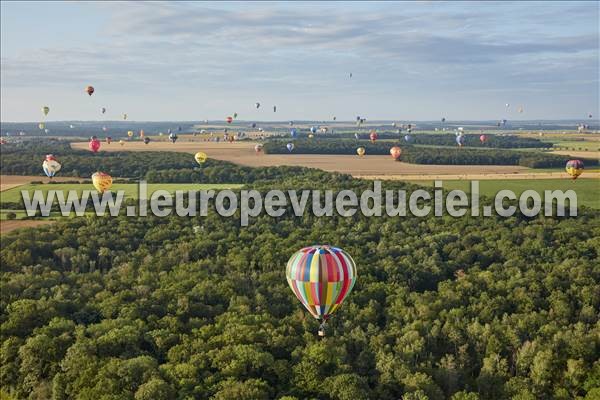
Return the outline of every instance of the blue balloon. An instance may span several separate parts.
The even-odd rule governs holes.
[[[292,143],[288,143],[286,146],[289,152],[292,152],[294,148],[294,144]]]
[[[293,138],[297,137],[297,130],[295,129],[291,129],[290,133]]]
[[[466,138],[462,135],[458,135],[456,138],[456,141],[459,146],[462,146],[464,143],[464,138]]]
[[[412,141],[412,136],[408,135],[405,135],[404,138],[406,142],[408,142]]]

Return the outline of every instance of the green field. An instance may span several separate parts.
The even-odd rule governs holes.
[[[597,209],[600,209],[600,180],[596,179],[580,179],[575,181],[568,179],[547,179],[543,180],[483,180],[479,181],[480,191],[481,195],[493,198],[499,190],[512,190],[518,197],[523,191],[531,189],[537,191],[544,199],[544,190],[560,190],[564,191],[572,189],[577,194],[578,204]],[[443,180],[443,188],[449,190],[459,189],[469,193],[471,185],[469,180]],[[433,181],[413,181],[412,183],[420,185],[433,186]]]
[[[84,190],[96,190],[92,184],[28,184],[4,191],[0,193],[0,202],[21,202],[21,190],[28,190],[31,196],[34,190],[42,190],[45,195],[48,190],[62,190],[66,192],[70,190],[76,190],[79,195]],[[149,198],[154,191],[161,190],[166,190],[173,194],[177,190],[205,190],[212,189],[216,190],[233,189],[241,188],[244,185],[238,184],[213,184],[172,183],[168,184],[147,184],[148,194]],[[124,184],[114,184],[111,189],[112,193],[121,190],[125,191],[125,199],[138,199],[138,185],[134,183],[128,183]]]

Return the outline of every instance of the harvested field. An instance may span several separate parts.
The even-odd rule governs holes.
[[[0,234],[5,234],[11,231],[18,229],[31,227],[35,227],[49,224],[55,222],[48,220],[0,220]]]
[[[394,162],[390,156],[376,155],[366,156],[362,158],[349,155],[322,155],[286,154],[276,155],[256,154],[254,150],[255,143],[251,142],[221,143],[199,141],[179,141],[175,144],[164,142],[156,142],[146,145],[141,142],[128,142],[123,146],[103,146],[100,151],[165,151],[186,152],[192,154],[202,151],[212,158],[254,167],[261,166],[271,166],[290,165],[310,167],[335,172],[340,172],[363,177],[368,175],[391,177],[406,175],[428,176],[435,175],[454,175],[467,176],[475,171],[479,174],[504,174],[508,176],[521,173],[532,173],[531,169],[518,166],[480,166],[458,165],[422,165]],[[82,142],[71,144],[74,149],[87,149],[88,143]]]

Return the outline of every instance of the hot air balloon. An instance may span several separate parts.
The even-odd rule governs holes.
[[[44,132],[47,134],[49,133],[49,129],[47,128],[43,130],[45,131]]]
[[[48,154],[43,162],[42,166],[45,173],[51,180],[55,175],[61,168],[61,165],[57,160],[52,154]]]
[[[340,248],[324,245],[316,245],[301,249],[292,255],[286,266],[286,277],[289,285],[296,296],[313,317],[320,321],[319,335],[324,337],[326,322],[341,305],[345,299],[351,292],[356,282],[357,276],[356,264],[350,255]]]
[[[407,142],[413,141],[412,140],[412,136],[407,134],[407,135],[404,136],[404,140]]]
[[[45,124],[43,123],[39,123],[38,126],[40,130],[43,130],[45,128]]]
[[[508,104],[507,102],[505,105],[506,108],[509,108],[510,106],[509,102]]]
[[[291,129],[290,133],[291,137],[296,138],[297,136],[297,130],[295,129]]]
[[[273,112],[276,112],[277,108],[276,106],[273,106]]]
[[[315,133],[317,132],[317,128],[315,126],[311,126],[310,131],[310,132],[314,134]]]
[[[378,135],[375,131],[371,131],[369,136],[372,143],[375,143],[376,139],[377,141]]]
[[[292,126],[293,126],[294,122],[293,121],[289,121],[289,125]]]
[[[102,129],[105,133],[107,131],[107,127],[105,126],[103,126]]]
[[[75,128],[74,127],[74,125],[70,124],[69,127],[71,129]]]
[[[358,133],[355,133],[354,135],[356,140],[359,140],[360,137]]]
[[[593,116],[590,112],[590,114],[588,114],[588,118],[591,118],[589,119],[593,118]]]
[[[226,118],[226,122],[230,124],[231,122],[232,124],[233,118],[234,117],[229,116]]]
[[[336,116],[333,116],[332,120],[333,118],[333,121],[336,121]]]
[[[584,169],[584,165],[582,161],[580,160],[569,160],[566,165],[566,172],[571,176],[573,180],[577,179],[577,177],[581,175]]]
[[[125,143],[125,141],[123,140],[119,140],[119,143],[122,147]]]
[[[234,119],[237,118],[238,114],[236,113],[234,113],[233,116]]]
[[[127,120],[127,116],[128,117],[126,113],[125,113],[121,116],[123,116],[123,120]]]
[[[128,130],[127,135],[129,138],[133,137],[134,134],[133,131],[129,131]]]
[[[91,86],[88,85],[85,90],[90,97],[94,92],[96,90]]]
[[[460,148],[461,147],[462,147],[464,143],[465,137],[464,135],[460,134],[456,136],[456,141]]]
[[[263,149],[263,145],[261,144],[256,144],[254,148],[256,153],[258,153],[262,152]]]
[[[486,142],[487,140],[487,136],[485,134],[481,134],[479,138],[482,144]]]
[[[441,120],[441,122],[445,122],[446,120],[446,119],[444,116]]]
[[[100,149],[101,145],[101,143],[96,136],[92,136],[88,144],[89,149],[93,152],[96,153]]]
[[[398,160],[400,157],[402,152],[401,148],[397,146],[393,146],[390,150],[390,155],[395,159],[393,160]]]
[[[351,73],[350,72],[349,77],[352,78],[353,74]]]
[[[251,128],[256,128],[257,124],[256,123],[252,123],[251,126]]]
[[[92,182],[94,186],[98,192],[103,193],[111,188],[112,184],[112,177],[109,175],[105,173],[101,172],[97,172],[92,175]]]
[[[365,148],[363,147],[358,147],[356,151],[358,155],[362,157],[366,152]]]
[[[50,110],[51,109],[47,106],[43,106],[45,107],[42,107],[42,111],[45,116],[47,116]]]
[[[255,103],[255,107],[256,109],[260,108],[260,103],[258,102]]]
[[[180,126],[178,126],[178,131],[181,132],[182,131],[182,127]]]
[[[145,134],[144,130],[142,130],[144,129],[140,130],[139,134],[140,138],[144,138]]]
[[[286,146],[289,152],[292,152],[294,148],[295,147],[293,143],[288,143]]]
[[[106,108],[104,107],[101,108],[101,113],[104,114],[105,114],[106,110]]]
[[[201,152],[197,152],[194,157],[196,161],[198,164],[202,164],[207,160],[207,156],[205,153]]]
[[[112,137],[108,136],[106,138],[106,143],[109,144],[112,142]]]
[[[175,143],[176,142],[178,138],[177,134],[171,133],[170,135],[169,133],[169,139],[173,142],[171,143]]]
[[[143,141],[145,145],[150,144],[148,143],[152,140],[148,137],[144,137]]]

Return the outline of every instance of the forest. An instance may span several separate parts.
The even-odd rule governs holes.
[[[600,214],[585,208],[574,218],[425,217],[295,217],[290,210],[277,220],[264,214],[251,220],[249,227],[239,227],[239,217],[225,218],[212,211],[205,217],[88,217],[65,220],[34,230],[21,230],[2,236],[0,322],[1,357],[0,376],[4,391],[16,399],[280,399],[359,400],[363,399],[452,400],[501,399],[598,399],[600,395],[600,279],[599,260]],[[295,250],[317,243],[333,244],[346,250],[356,261],[359,276],[354,290],[330,321],[326,338],[316,336],[318,323],[306,312],[290,290],[285,278],[285,264]],[[369,188],[370,183],[347,176],[300,168],[271,168],[271,172],[254,180],[251,187],[261,190],[273,188]],[[238,167],[225,163],[220,165],[223,174],[239,174]],[[409,188],[405,183],[391,182],[383,188]]]

